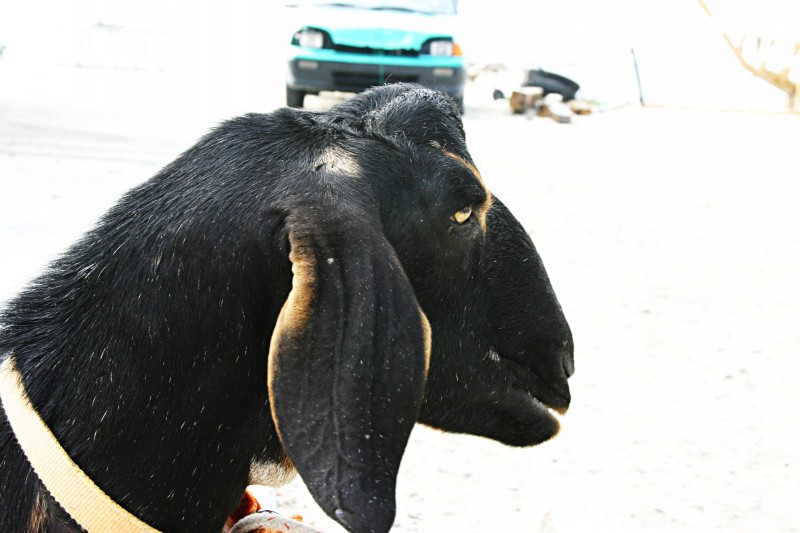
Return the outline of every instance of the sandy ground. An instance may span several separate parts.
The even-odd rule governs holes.
[[[465,125],[471,150],[490,187],[522,220],[539,248],[574,332],[578,370],[572,381],[574,403],[556,440],[532,449],[512,449],[484,439],[444,434],[420,427],[413,434],[400,472],[396,531],[528,531],[561,532],[678,531],[727,532],[800,531],[800,433],[798,372],[800,300],[800,234],[798,160],[800,117],[633,107],[582,118],[569,125],[511,115],[503,103],[492,102],[479,87],[469,88]],[[46,71],[16,68],[0,63],[0,301],[10,297],[64,247],[92,225],[123,191],[149,177],[222,117],[243,111],[230,103],[216,107],[180,105],[181,83],[162,74],[63,68]],[[326,532],[342,531],[321,515],[298,480],[276,492],[281,511],[300,513]],[[281,104],[281,93],[262,94],[263,105],[248,110],[265,112]]]

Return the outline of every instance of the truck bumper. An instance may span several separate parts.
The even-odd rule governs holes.
[[[292,58],[288,64],[287,87],[311,94],[316,94],[323,91],[359,92],[374,86],[402,82],[417,83],[426,87],[444,92],[456,98],[462,98],[467,74],[462,64],[435,66],[400,65],[392,64],[340,62],[334,61],[322,61],[314,59]]]

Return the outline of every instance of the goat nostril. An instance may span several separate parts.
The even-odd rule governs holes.
[[[563,359],[563,366],[564,372],[568,378],[573,376],[575,370],[574,363],[574,359],[572,353],[570,353],[565,355]]]
[[[567,378],[571,377],[575,373],[574,354],[574,346],[571,338],[564,342],[564,351],[562,361],[563,369],[565,374]]]

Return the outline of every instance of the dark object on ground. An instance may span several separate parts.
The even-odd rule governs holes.
[[[577,92],[580,88],[579,84],[570,79],[560,75],[539,69],[526,71],[523,86],[536,87],[541,87],[544,91],[544,97],[552,93],[556,93],[561,95],[566,102],[574,99]]]

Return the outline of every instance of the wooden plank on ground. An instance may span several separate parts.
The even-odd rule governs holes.
[[[510,105],[513,113],[523,113],[525,110],[534,108],[543,97],[543,89],[539,87],[521,87],[512,92],[510,100]]]

